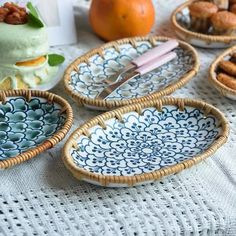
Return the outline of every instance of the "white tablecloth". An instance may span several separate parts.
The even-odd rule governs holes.
[[[221,51],[217,50],[198,49],[201,62],[200,73],[187,85],[173,94],[175,96],[201,99],[218,107],[227,117],[231,126],[231,134],[228,143],[213,156],[195,167],[151,184],[134,188],[118,189],[109,189],[94,186],[76,181],[63,165],[61,158],[61,151],[64,141],[52,149],[25,163],[0,172],[0,235],[80,235],[194,235],[236,235],[236,103],[221,96],[209,83],[207,79],[209,65]],[[103,43],[91,32],[87,20],[86,2],[77,0],[76,14],[78,26],[78,35],[79,41],[78,45],[58,47],[53,50],[63,52],[66,56],[68,63],[90,49]],[[155,2],[157,24],[152,33],[170,36],[174,36],[169,20],[170,14],[181,1],[169,0],[159,0]],[[74,123],[71,131],[99,113],[78,107],[66,94],[62,82],[52,91],[68,99],[74,110]]]

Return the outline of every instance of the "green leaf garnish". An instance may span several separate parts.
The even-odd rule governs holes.
[[[29,25],[33,27],[40,28],[44,27],[44,25],[41,20],[33,15],[34,14],[29,13],[28,17],[28,21]]]
[[[48,57],[48,64],[51,66],[56,66],[63,63],[65,60],[66,59],[62,56],[57,54],[49,54]]]
[[[35,8],[31,2],[28,2],[27,5],[28,10],[29,8],[30,13],[34,15],[35,16],[39,17],[37,10]]]
[[[29,2],[27,3],[27,7],[29,11],[28,17],[28,21],[29,25],[34,26],[32,27],[40,28],[44,27],[44,24],[39,17],[38,13],[36,9],[32,4],[33,3]]]

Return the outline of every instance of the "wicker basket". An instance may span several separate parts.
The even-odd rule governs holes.
[[[234,36],[223,36],[225,35],[220,36],[204,34],[191,31],[185,28],[178,23],[177,18],[177,14],[184,14],[181,12],[193,2],[197,0],[190,0],[176,8],[176,10],[172,13],[171,18],[171,22],[177,35],[183,40],[187,42],[196,46],[208,48],[224,48],[229,47],[235,44],[236,42],[236,35]]]
[[[217,77],[217,71],[218,65],[220,61],[224,60],[225,57],[228,56],[230,57],[232,54],[236,52],[236,46],[234,46],[225,51],[215,59],[215,60],[211,65],[209,71],[209,80],[212,84],[222,95],[234,100],[236,100],[236,90],[234,90],[226,86],[217,80],[216,75]]]

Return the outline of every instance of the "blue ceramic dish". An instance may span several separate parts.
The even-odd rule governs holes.
[[[97,117],[86,124],[76,131],[67,142],[64,149],[64,160],[66,165],[75,176],[88,182],[100,185],[104,185],[115,187],[140,184],[152,181],[168,174],[174,173],[194,164],[210,155],[220,146],[226,141],[228,134],[228,128],[226,120],[221,113],[212,106],[195,101],[168,98],[155,102],[144,103],[140,105],[129,106]],[[184,110],[179,109],[179,104]],[[162,105],[160,109],[160,102]]]
[[[148,37],[144,38],[139,37],[135,38],[125,39],[106,44],[100,48],[91,51],[74,61],[66,70],[64,80],[66,89],[73,99],[82,104],[90,108],[104,110],[133,103],[134,104],[145,100],[148,101],[151,95],[153,99],[169,94],[181,87],[191,79],[198,72],[198,57],[196,51],[189,45],[179,41],[179,46],[174,50],[177,54],[177,58],[170,62],[160,67],[155,70],[144,75],[131,80],[124,84],[109,95],[105,100],[97,99],[96,96],[107,86],[103,81],[111,76],[115,74],[123,68],[133,59],[144,53],[151,48],[161,44],[168,39],[163,37]]]
[[[0,168],[5,168],[29,159],[43,151],[53,146],[63,138],[69,129],[72,123],[72,110],[68,103],[63,99],[58,96],[49,93],[37,91],[23,91],[20,90],[16,91],[10,91],[6,92],[7,96],[3,93],[4,100],[0,106]]]

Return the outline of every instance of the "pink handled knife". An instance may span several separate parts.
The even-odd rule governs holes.
[[[131,65],[132,63],[135,68],[140,67],[149,62],[152,61],[152,60],[164,55],[172,50],[177,47],[178,47],[179,44],[177,40],[170,40],[166,42],[165,42],[160,45],[149,50],[145,53],[138,57],[132,60]]]
[[[116,82],[122,75],[127,73],[151,61],[153,61],[152,60],[164,55],[177,47],[178,47],[179,44],[177,40],[172,39],[157,46],[149,50],[137,58],[133,59],[126,67],[120,70],[116,73],[104,81],[105,83],[110,84]]]
[[[169,53],[164,55],[159,57],[159,58],[153,60],[138,68],[131,73],[126,76],[119,81],[115,83],[109,85],[105,88],[104,88],[102,92],[101,92],[95,97],[98,99],[104,99],[109,96],[112,92],[125,83],[130,80],[138,76],[143,75],[165,64],[172,60],[177,56],[176,53],[172,52]]]

